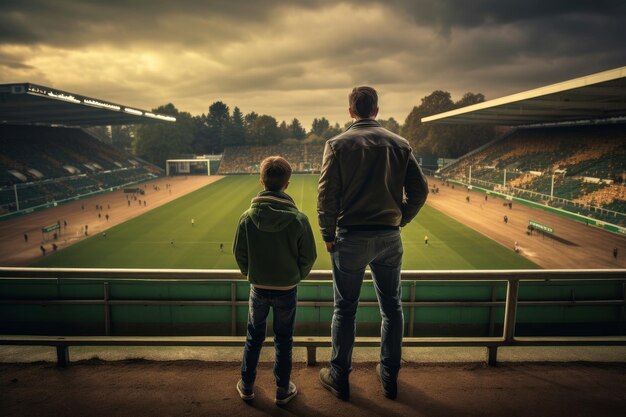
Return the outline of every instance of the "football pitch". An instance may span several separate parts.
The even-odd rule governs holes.
[[[230,176],[108,230],[106,236],[96,235],[37,261],[31,266],[44,267],[126,268],[178,268],[233,269],[237,268],[232,252],[232,240],[239,217],[249,206],[251,199],[261,190],[257,176]],[[403,269],[456,269],[460,270],[481,269],[538,268],[535,264],[520,255],[426,205],[413,222],[402,230],[404,250]],[[330,269],[330,261],[317,227],[316,202],[317,175],[294,175],[287,190],[301,210],[307,214],[313,228],[317,244],[318,258],[313,269]],[[424,244],[424,235],[429,236],[429,245]]]

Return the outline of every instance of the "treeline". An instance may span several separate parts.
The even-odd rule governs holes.
[[[457,158],[495,138],[494,127],[489,125],[475,124],[435,124],[431,123],[425,124],[421,122],[422,118],[486,101],[484,95],[480,93],[475,94],[470,92],[466,93],[460,100],[453,102],[449,92],[438,90],[421,99],[421,104],[414,107],[406,119],[404,124],[401,128],[401,135],[408,139],[415,153],[420,156],[431,155],[447,158]]]
[[[237,106],[232,109],[220,100],[210,105],[207,113],[196,116],[179,110],[171,103],[152,110],[155,112],[177,117],[177,123],[156,123],[143,125],[137,128],[129,127],[112,127],[108,140],[115,145],[128,147],[131,143],[134,154],[163,167],[166,159],[175,157],[181,154],[221,154],[226,146],[314,143],[322,143],[345,130],[353,122],[331,124],[325,117],[315,118],[308,131],[296,117],[289,122],[283,121],[279,123],[276,118],[269,115],[259,115],[255,111],[244,115]],[[493,128],[479,126],[433,125],[422,124],[420,118],[483,101],[484,95],[467,93],[458,102],[453,102],[449,93],[442,91],[436,91],[423,99],[420,105],[413,108],[402,126],[393,118],[377,120],[386,128],[407,138],[418,155],[435,155],[441,157],[457,157],[493,138]]]

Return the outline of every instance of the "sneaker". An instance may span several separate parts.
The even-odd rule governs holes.
[[[376,365],[376,372],[381,385],[384,396],[390,399],[396,399],[397,395],[397,379],[389,382],[384,381],[382,377],[382,371],[380,363]]]
[[[296,385],[290,381],[288,387],[286,388],[277,387],[276,392],[275,403],[278,405],[284,405],[286,404],[297,395],[298,391]]]
[[[349,384],[347,383],[341,385],[335,381],[330,372],[330,368],[322,368],[319,374],[319,378],[320,384],[338,398],[346,401],[349,400]]]
[[[246,388],[243,382],[244,381],[240,379],[238,382],[236,387],[239,394],[242,400],[246,401],[250,401],[254,399],[255,395],[252,388]]]

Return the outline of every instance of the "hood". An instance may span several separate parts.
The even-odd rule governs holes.
[[[286,228],[290,223],[296,219],[298,212],[294,202],[287,194],[280,192],[276,192],[264,191],[254,198],[248,213],[252,221],[259,230],[267,232],[278,232]]]

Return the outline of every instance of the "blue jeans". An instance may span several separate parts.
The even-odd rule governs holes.
[[[331,254],[334,289],[334,311],[331,330],[332,338],[331,373],[335,380],[341,383],[347,382],[352,368],[352,355],[356,330],[355,320],[365,269],[369,264],[371,271],[382,318],[381,329],[381,352],[380,357],[383,379],[389,381],[397,378],[400,367],[404,321],[401,299],[401,281],[400,276],[403,248],[399,231],[349,231],[339,228],[334,251]]]
[[[266,323],[270,308],[273,307],[273,323],[275,350],[274,376],[278,387],[288,387],[292,366],[292,357],[293,335],[295,322],[297,301],[297,287],[287,291],[255,288],[251,285],[250,289],[249,308],[247,327],[247,334],[241,369],[242,380],[246,388],[251,388],[254,384],[256,377],[256,371],[262,346],[266,336]]]

